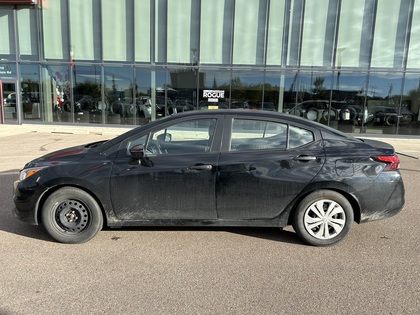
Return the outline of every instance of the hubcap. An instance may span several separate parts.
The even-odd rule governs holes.
[[[56,212],[56,216],[55,218],[58,225],[64,230],[68,232],[79,232],[83,230],[87,225],[89,221],[89,213],[87,208],[83,204],[78,201],[74,200],[68,200],[58,205]]]
[[[304,225],[307,231],[314,237],[318,239],[331,239],[335,237],[340,234],[344,227],[346,222],[346,216],[343,208],[337,203],[331,200],[321,200],[312,204],[306,211],[304,217]]]

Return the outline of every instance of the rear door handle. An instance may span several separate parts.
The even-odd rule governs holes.
[[[212,165],[198,164],[200,165],[196,165],[190,166],[189,165],[188,170],[192,170],[201,171],[212,170]]]
[[[308,162],[311,161],[316,160],[316,157],[314,156],[302,155],[300,155],[293,158],[294,161],[304,162]]]

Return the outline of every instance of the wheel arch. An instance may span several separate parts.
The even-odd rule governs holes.
[[[37,223],[38,225],[43,223],[42,220],[42,209],[45,203],[49,196],[58,190],[65,187],[71,187],[79,189],[84,191],[94,198],[97,203],[100,207],[103,218],[103,227],[107,226],[108,224],[108,218],[105,211],[103,204],[100,200],[100,198],[91,190],[90,190],[83,186],[72,183],[73,184],[61,184],[53,186],[46,190],[39,200],[39,201],[36,207],[36,217]]]
[[[308,195],[316,191],[323,190],[327,190],[334,191],[344,196],[348,201],[351,205],[353,210],[354,216],[354,222],[360,223],[361,219],[361,209],[360,204],[356,196],[349,192],[349,187],[345,185],[341,185],[337,186],[337,183],[330,183],[328,184],[322,183],[322,185],[314,185],[304,191],[290,203],[290,205],[286,211],[287,213],[287,225],[290,225],[292,223],[292,219],[294,212],[298,210],[299,205],[304,198]]]

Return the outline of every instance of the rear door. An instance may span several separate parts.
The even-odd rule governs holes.
[[[300,126],[291,126],[284,122],[271,120],[232,119],[229,142],[222,152],[219,161],[218,176],[216,185],[217,205],[217,211],[219,219],[233,220],[250,219],[270,219],[280,214],[293,199],[316,175],[320,170],[325,161],[325,156],[320,137],[314,130],[310,130]]]

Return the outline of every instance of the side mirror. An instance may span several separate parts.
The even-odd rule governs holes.
[[[129,152],[133,159],[138,160],[142,160],[145,156],[145,152],[144,145],[142,144],[134,146],[129,150]]]
[[[172,135],[169,133],[164,133],[162,134],[161,134],[157,136],[157,140],[163,142],[170,142],[172,139]]]

